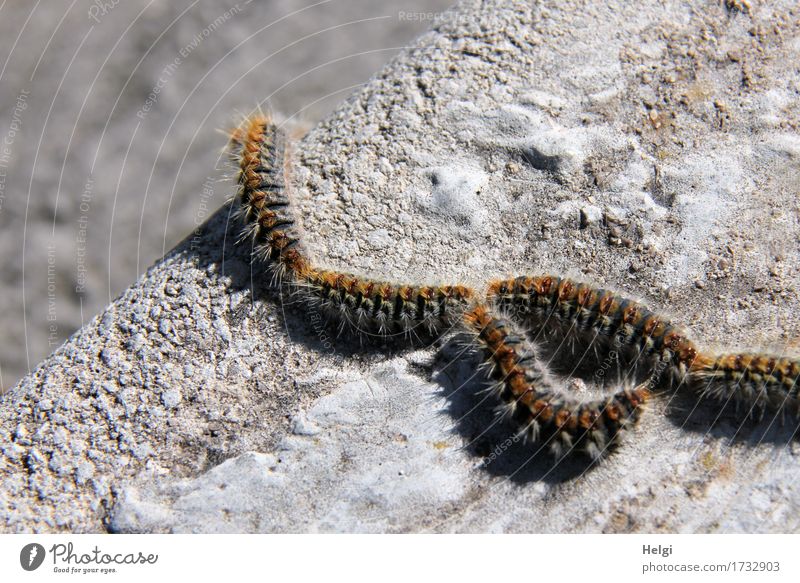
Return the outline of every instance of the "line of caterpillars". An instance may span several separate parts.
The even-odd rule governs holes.
[[[597,460],[617,444],[622,432],[634,426],[652,393],[685,387],[721,402],[732,401],[761,416],[765,410],[800,412],[798,385],[800,360],[761,354],[709,354],[700,350],[677,325],[638,302],[589,284],[552,275],[528,276],[490,282],[484,296],[463,285],[421,286],[371,281],[358,276],[314,267],[306,253],[295,217],[286,178],[289,155],[286,134],[268,117],[256,114],[232,132],[232,155],[239,169],[236,205],[243,224],[242,240],[251,242],[254,257],[265,262],[276,276],[305,302],[323,309],[341,324],[367,334],[440,334],[455,326],[470,331],[484,355],[502,411],[511,419],[526,439],[544,443],[557,456],[579,451]],[[599,367],[612,353],[629,378],[643,381],[636,385],[622,380],[620,390],[606,399],[583,401],[564,393],[565,382],[552,375],[542,349],[562,347],[570,361],[579,358]]]

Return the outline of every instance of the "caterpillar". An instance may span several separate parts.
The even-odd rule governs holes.
[[[239,242],[250,240],[254,256],[258,259],[265,260],[274,271],[274,278],[281,279],[286,276],[295,276],[308,268],[308,262],[301,243],[301,235],[297,227],[285,178],[287,155],[287,135],[269,117],[255,114],[231,133],[231,157],[239,166],[237,181],[239,186],[235,199],[238,204],[237,213],[244,227]]]
[[[298,278],[297,287],[310,304],[320,306],[344,325],[348,325],[361,332],[384,335],[394,332],[408,334],[417,330],[429,335],[437,334],[457,323],[473,296],[473,290],[463,285],[418,286],[377,282],[338,272],[307,268]]]
[[[494,391],[504,404],[501,410],[519,429],[522,434],[532,442],[543,441],[558,459],[571,451],[581,452],[596,460],[618,443],[621,432],[630,428],[637,422],[650,393],[645,386],[620,391],[607,399],[582,402],[557,392],[553,378],[527,338],[525,332],[506,317],[494,315],[486,305],[479,305],[464,315],[464,323],[475,335],[478,343],[483,346],[486,361],[489,365],[491,377],[495,380]]]
[[[341,333],[348,327],[363,335],[386,336],[395,332],[410,336],[442,334],[452,327],[465,327],[483,350],[505,412],[531,441],[544,441],[556,456],[577,450],[597,459],[618,443],[620,434],[637,422],[653,388],[672,390],[686,387],[707,398],[747,405],[756,413],[771,409],[800,414],[800,360],[761,354],[710,354],[701,351],[677,323],[636,301],[590,284],[550,274],[525,276],[488,282],[484,297],[465,285],[420,285],[382,282],[315,266],[304,248],[302,233],[294,214],[287,172],[291,151],[288,136],[269,116],[254,115],[231,133],[231,156],[238,165],[236,211],[243,225],[239,242],[251,241],[253,258],[266,263],[275,280],[288,286],[298,302],[321,309],[339,323]],[[609,398],[585,402],[564,395],[554,372],[569,371],[582,379],[579,363],[600,367],[613,354],[617,362],[623,388]]]
[[[288,137],[268,116],[256,115],[247,120],[231,134],[232,157],[238,164],[237,214],[244,226],[240,241],[251,240],[254,258],[265,261],[275,272],[275,278],[290,285],[294,295],[309,305],[320,307],[339,323],[342,330],[348,326],[362,333],[384,335],[396,332],[407,334],[436,334],[458,322],[474,293],[470,288],[461,285],[421,286],[372,281],[354,275],[316,268],[309,261],[294,214],[286,178]]]
[[[594,361],[585,364],[598,366],[612,350],[622,368],[634,378],[655,380],[670,388],[683,382],[698,353],[696,346],[677,325],[638,302],[601,288],[554,275],[540,275],[493,281],[488,286],[487,299],[495,308],[511,313],[549,346],[567,353],[561,359],[573,364],[576,358],[594,357]]]
[[[737,407],[744,405],[748,408],[751,415],[759,414],[762,418],[766,409],[783,412],[788,411],[796,415],[800,414],[800,363],[797,359],[777,357],[769,355],[741,353],[712,356],[700,355],[692,365],[688,374],[688,386],[703,396],[722,402],[734,401]]]
[[[714,355],[702,352],[679,326],[640,303],[601,288],[553,275],[540,275],[494,281],[489,284],[487,298],[496,308],[513,311],[514,317],[526,325],[529,333],[541,338],[550,347],[566,348],[566,357],[571,363],[578,356],[594,355],[589,365],[598,366],[604,355],[613,350],[621,364],[634,379],[647,381],[650,386],[667,389],[688,388],[704,397],[726,402],[731,401],[761,415],[768,409],[800,414],[800,361],[766,354],[732,354]]]

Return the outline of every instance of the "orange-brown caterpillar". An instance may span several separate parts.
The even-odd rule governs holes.
[[[359,331],[384,335],[392,332],[433,334],[440,333],[458,322],[473,296],[473,290],[464,286],[412,286],[370,281],[346,274],[310,268],[299,275],[298,289],[310,303],[318,305],[336,318],[344,325],[349,325]]]
[[[800,413],[800,400],[798,382],[800,378],[800,361],[766,354],[736,354],[714,355],[702,352],[680,327],[642,304],[601,288],[552,275],[541,275],[496,281],[489,284],[488,299],[496,308],[512,312],[517,321],[524,323],[528,332],[550,345],[565,349],[569,359],[584,358],[589,366],[599,366],[605,355],[613,350],[625,372],[633,378],[647,381],[653,388],[672,389],[685,386],[706,397],[746,407],[753,413],[762,413],[768,409]]]
[[[287,141],[285,133],[266,116],[255,115],[243,123],[231,136],[232,156],[239,166],[238,178],[239,188],[236,198],[238,205],[237,212],[244,224],[242,240],[251,240],[254,256],[267,261],[278,277],[298,274],[307,268],[307,261],[301,245],[301,238],[294,216],[290,197],[285,178],[285,166]]]
[[[485,357],[490,364],[497,394],[505,404],[505,413],[529,439],[546,443],[552,453],[558,457],[573,451],[582,452],[597,460],[611,447],[617,444],[620,432],[636,424],[650,391],[643,387],[621,391],[607,399],[584,402],[559,393],[554,387],[555,383],[545,365],[539,359],[525,332],[508,319],[492,314],[487,306],[479,305],[465,315],[465,324],[475,333],[479,343],[484,347]]]
[[[362,332],[384,335],[394,332],[417,335],[438,333],[458,322],[473,295],[472,289],[460,285],[418,286],[371,281],[357,276],[314,267],[307,258],[296,221],[286,178],[287,138],[284,132],[266,116],[256,115],[247,120],[231,136],[233,155],[239,166],[238,181],[240,186],[236,197],[237,211],[244,225],[242,240],[252,240],[254,258],[265,260],[281,280],[294,287],[295,294],[308,303],[320,307],[344,327],[350,326]]]
[[[706,397],[743,404],[758,412],[770,409],[800,413],[800,361],[763,354],[732,354],[716,356],[702,352],[675,323],[638,302],[610,291],[554,275],[523,276],[489,283],[485,298],[463,285],[426,286],[378,282],[314,266],[303,248],[301,233],[295,217],[287,176],[288,143],[285,133],[267,117],[257,114],[232,133],[233,156],[239,166],[236,202],[243,225],[242,240],[251,240],[254,258],[267,262],[275,277],[288,285],[302,302],[319,307],[339,321],[342,330],[349,326],[362,333],[386,335],[394,332],[411,335],[444,333],[450,326],[463,326],[475,333],[475,342],[486,351],[486,362],[492,365],[498,395],[505,403],[506,411],[530,439],[545,441],[556,455],[577,449],[596,459],[617,441],[619,434],[637,421],[650,392],[644,385],[666,390],[686,386]],[[588,367],[602,367],[612,353],[618,361],[622,384],[641,383],[637,388],[621,390],[608,399],[584,403],[561,394],[548,366],[540,361],[536,350],[540,347],[572,364],[583,359]],[[576,364],[576,377],[583,377]]]
[[[681,329],[666,318],[648,309],[642,304],[601,288],[553,275],[529,276],[490,282],[487,299],[500,310],[510,313],[538,337],[565,350],[570,361],[580,358],[586,359],[589,366],[599,366],[612,349],[622,366],[635,378],[652,378],[655,373],[667,388],[682,382],[697,354],[697,348]]]

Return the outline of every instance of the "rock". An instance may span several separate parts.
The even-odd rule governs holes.
[[[790,532],[800,529],[800,485],[793,436],[797,422],[754,424],[685,395],[657,401],[618,451],[594,467],[576,458],[558,463],[496,421],[474,376],[476,362],[448,337],[439,349],[364,341],[324,327],[314,309],[295,305],[254,273],[256,304],[252,305],[247,250],[228,245],[235,235],[223,208],[3,398],[0,408],[0,467],[5,531],[236,532],[336,531],[677,532]],[[797,127],[799,26],[793,1],[730,14],[718,1],[692,8],[673,1],[531,8],[531,2],[492,0],[460,4],[460,16],[447,19],[308,134],[298,149],[297,204],[309,247],[324,265],[394,280],[484,283],[488,278],[518,273],[590,273],[597,283],[636,297],[686,323],[701,346],[793,349],[788,341],[798,326],[798,162],[790,128]],[[525,153],[535,145],[541,155],[559,159],[551,165],[529,162]],[[437,192],[430,169],[442,169],[447,190]],[[767,271],[780,257],[780,278]],[[387,218],[376,237],[375,216]]]

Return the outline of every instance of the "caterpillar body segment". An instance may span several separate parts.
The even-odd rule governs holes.
[[[458,323],[475,293],[469,288],[461,285],[448,286],[416,286],[373,281],[338,272],[309,268],[298,274],[297,289],[306,301],[319,306],[344,325],[369,334],[413,333],[429,335],[439,333]]]
[[[267,262],[278,278],[300,273],[309,265],[301,243],[302,238],[297,224],[285,175],[287,159],[287,140],[285,132],[264,115],[253,115],[231,134],[231,156],[238,166],[238,191],[236,195],[237,214],[243,223],[242,239],[251,241],[254,257]]]
[[[796,416],[800,413],[800,360],[791,358],[778,357],[766,354],[739,353],[711,356],[703,355],[694,362],[689,372],[688,385],[703,396],[722,402],[734,402],[738,408],[746,408],[750,414],[762,416],[766,410],[781,411],[788,411]]]

